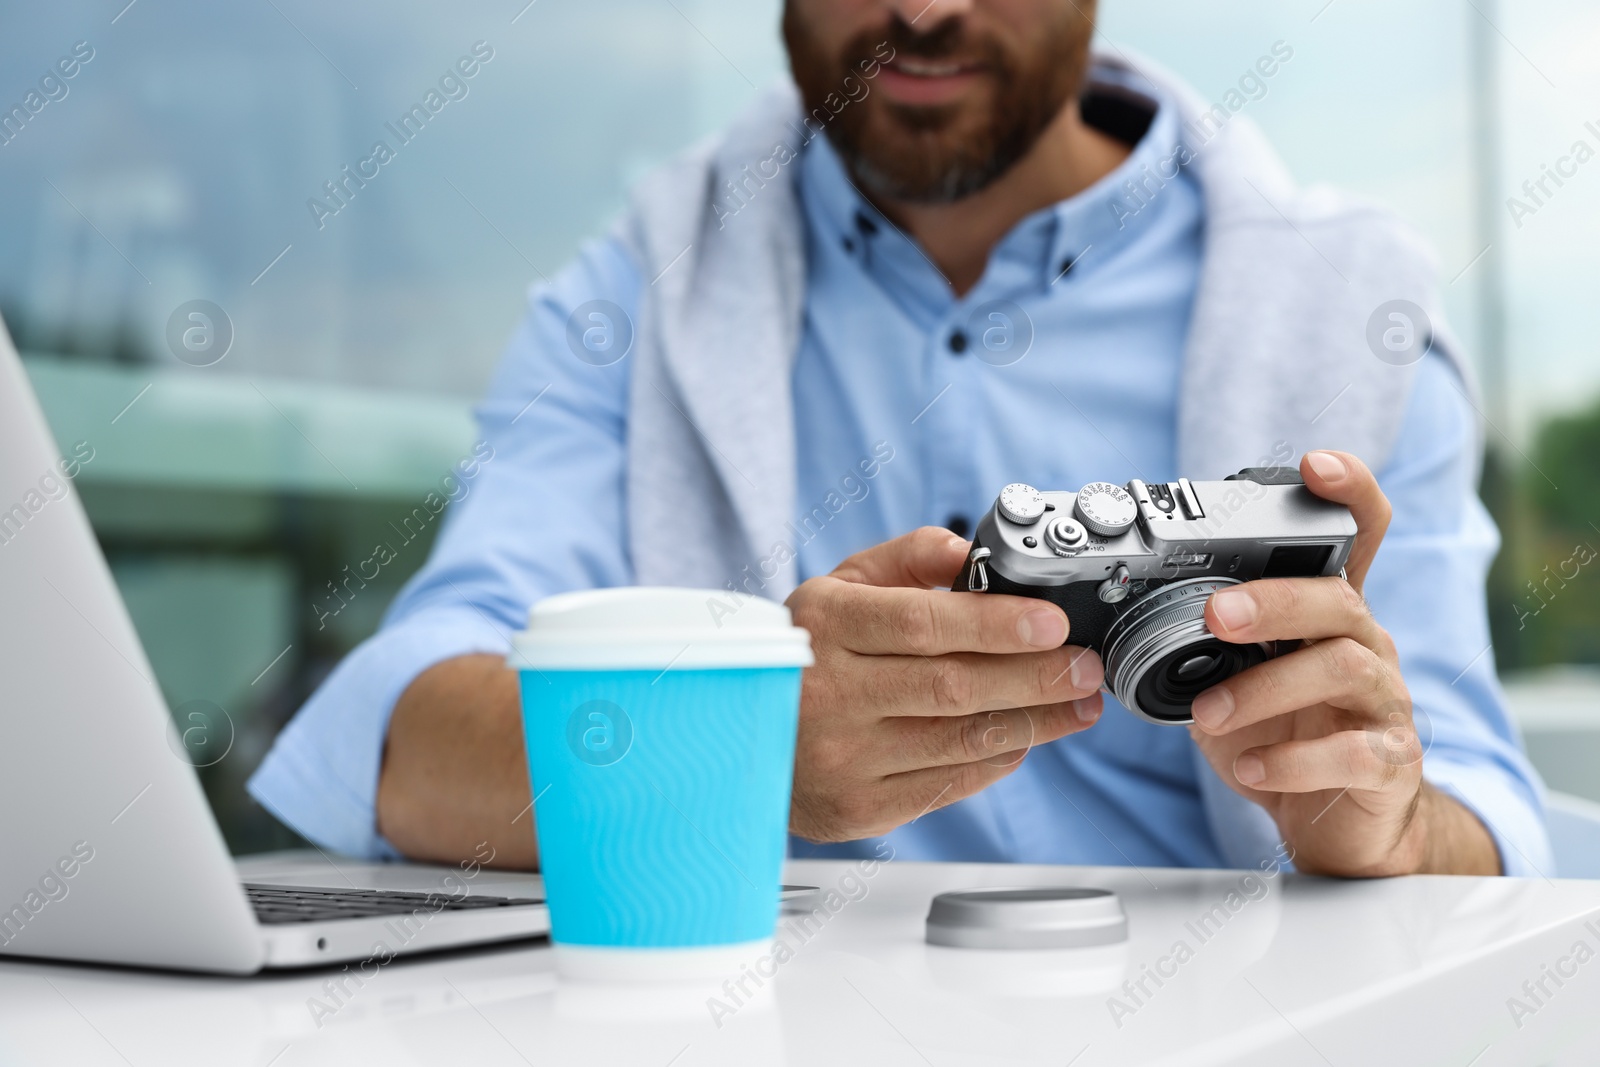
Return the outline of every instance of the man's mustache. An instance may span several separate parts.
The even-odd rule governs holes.
[[[893,14],[886,29],[859,34],[845,51],[851,65],[872,58],[886,42],[897,56],[908,56],[920,59],[953,61],[969,67],[1004,68],[1005,55],[994,42],[973,37],[964,18],[945,19],[929,32],[920,32],[898,15]]]

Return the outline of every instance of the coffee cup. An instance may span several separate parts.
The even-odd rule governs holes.
[[[620,588],[557,595],[535,604],[508,660],[518,670],[538,847],[560,971],[603,979],[714,975],[734,969],[769,942],[777,920],[803,667],[812,664],[809,636],[779,603],[743,597],[730,609],[726,595],[696,589]]]

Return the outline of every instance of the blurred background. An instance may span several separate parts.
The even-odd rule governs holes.
[[[363,587],[344,580],[473,448],[470,410],[522,309],[525,290],[615,217],[633,178],[726,121],[785,70],[775,0],[463,0],[454,4],[61,0],[6,13],[0,66],[0,304],[64,451],[93,450],[77,483],[181,728],[199,731],[195,760],[235,853],[295,843],[241,788],[279,728],[343,653],[374,629],[392,594],[426,556],[431,528]],[[1479,365],[1490,455],[1482,490],[1507,539],[1490,591],[1498,661],[1536,761],[1554,787],[1600,800],[1600,519],[1600,303],[1594,297],[1600,206],[1600,9],[1578,0],[1101,0],[1102,47],[1159,62],[1217,102],[1280,40],[1294,55],[1242,111],[1264,127],[1301,181],[1332,183],[1395,207],[1433,241],[1453,325]],[[461,57],[479,69],[342,207],[324,187],[355,166]],[[169,340],[200,328],[198,352]]]

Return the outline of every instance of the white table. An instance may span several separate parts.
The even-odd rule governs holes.
[[[1241,872],[884,863],[872,877],[851,881],[849,863],[792,862],[787,880],[837,889],[845,901],[754,996],[715,1024],[705,990],[590,986],[558,979],[543,941],[394,962],[337,1001],[328,995],[329,970],[229,979],[13,961],[0,962],[0,1065],[252,1065],[624,1064],[657,1067],[734,1063],[769,1065],[1139,1064],[1488,1065],[1600,1062],[1600,957],[1560,965],[1575,972],[1537,1006],[1522,990],[1582,942],[1600,952],[1600,882],[1415,877],[1362,884],[1283,876],[1245,885],[1230,913],[1226,893],[1240,889]],[[1117,890],[1130,916],[1131,938],[1124,948],[990,953],[928,947],[921,927],[932,894],[956,887],[1091,884]],[[244,861],[248,878],[345,885],[324,863],[298,854]],[[537,893],[537,878],[483,873],[477,892]],[[434,884],[438,871],[398,868],[384,875],[394,889]],[[1137,998],[1119,987],[1149,966],[1170,974]],[[1515,1024],[1507,1002],[1515,995],[1538,1009]],[[338,1010],[315,1019],[311,999]],[[1181,961],[1171,953],[1180,940],[1191,950]]]

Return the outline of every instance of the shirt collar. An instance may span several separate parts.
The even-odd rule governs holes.
[[[1145,226],[1156,213],[1148,208],[1160,204],[1159,189],[1175,178],[1185,158],[1175,106],[1137,74],[1100,64],[1092,69],[1083,107],[1090,121],[1118,135],[1138,138],[1126,161],[1091,186],[1066,199],[1022,218],[991,252],[991,261],[1024,259],[1037,282],[1046,287],[1068,273],[1094,269]],[[831,241],[861,262],[869,272],[887,271],[931,272],[940,286],[944,285],[926,256],[857,190],[828,138],[818,135],[805,146],[800,175],[803,199],[817,236]]]

